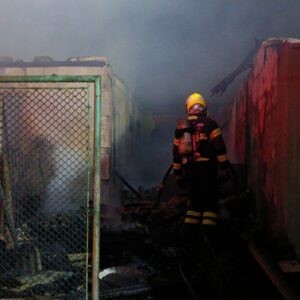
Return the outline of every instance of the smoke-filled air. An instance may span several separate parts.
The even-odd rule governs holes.
[[[239,85],[238,78],[224,95],[210,97],[209,92],[214,86],[240,63],[255,44],[255,38],[260,40],[272,37],[300,37],[300,7],[299,0],[130,0],[0,0],[0,32],[1,38],[0,55],[30,61],[36,56],[50,56],[55,60],[63,60],[72,56],[100,55],[108,57],[114,71],[129,87],[135,101],[141,109],[151,112],[156,126],[153,130],[151,140],[144,141],[144,149],[137,149],[143,153],[143,159],[137,162],[139,169],[133,161],[129,178],[135,185],[140,184],[152,185],[157,184],[171,161],[171,148],[173,131],[177,118],[184,113],[185,96],[193,92],[200,91],[207,99],[208,105],[214,108],[220,106],[230,98]],[[169,117],[170,122],[160,122],[161,112]]]

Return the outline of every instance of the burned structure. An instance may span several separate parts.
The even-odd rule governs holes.
[[[117,199],[119,182],[115,180],[113,170],[117,168],[122,173],[122,164],[129,158],[131,146],[129,134],[134,128],[137,115],[128,90],[123,81],[114,74],[106,57],[72,57],[65,61],[57,62],[48,57],[36,57],[33,62],[14,61],[6,58],[0,59],[1,155],[0,213],[1,251],[0,259],[2,284],[0,294],[5,297],[47,295],[64,298],[72,295],[77,299],[84,298],[88,291],[93,254],[90,249],[93,238],[94,247],[99,250],[99,242],[95,241],[95,235],[92,221],[96,205],[105,207],[108,202],[113,203]],[[101,176],[101,194],[99,194],[100,181]],[[99,230],[100,222],[96,229]]]
[[[300,243],[298,234],[300,226],[298,215],[300,210],[298,195],[299,160],[298,156],[299,132],[298,119],[299,109],[300,69],[299,65],[300,57],[300,41],[296,39],[282,38],[270,38],[262,43],[253,61],[253,67],[247,79],[235,97],[229,109],[223,116],[226,120],[228,125],[224,129],[228,143],[229,152],[233,162],[246,165],[247,169],[247,186],[254,192],[256,199],[257,220],[271,238],[283,247],[288,245],[292,245],[299,259],[300,256]]]
[[[0,145],[1,157],[0,216],[1,222],[0,297],[27,297],[40,296],[58,299],[161,299],[169,298],[196,299],[200,297],[218,299],[299,299],[299,277],[283,276],[279,266],[286,266],[290,260],[299,258],[298,223],[299,206],[297,181],[298,169],[298,130],[297,122],[299,86],[299,40],[287,39],[270,39],[256,46],[241,65],[214,89],[214,93],[224,93],[226,86],[242,71],[252,68],[241,88],[222,115],[220,124],[225,137],[230,159],[239,175],[239,187],[233,182],[221,184],[221,246],[217,251],[200,229],[195,237],[194,250],[185,255],[179,234],[189,202],[187,194],[177,189],[169,167],[160,185],[151,189],[134,188],[126,174],[136,136],[141,137],[146,117],[139,119],[140,113],[131,100],[130,94],[123,82],[114,73],[105,57],[74,57],[60,63],[45,57],[39,57],[29,63],[4,59],[0,63]],[[172,116],[162,113],[151,117],[147,131],[155,133],[155,121],[170,123]],[[256,245],[266,236],[271,237],[266,246],[274,261],[268,261]],[[100,204],[96,196],[101,182],[101,214],[96,214],[95,204]],[[121,207],[116,207],[114,201],[121,185],[127,187],[121,191]],[[100,223],[95,225],[95,216],[101,220],[101,260],[99,265],[99,243]],[[91,79],[101,77],[101,85],[97,87]],[[96,101],[100,96],[101,90],[101,111],[97,109]],[[120,226],[110,226],[117,218],[121,218]],[[89,292],[95,282],[97,287],[92,296]],[[97,150],[102,161],[95,160]],[[101,177],[95,177],[99,169]],[[151,134],[144,134],[150,140]],[[98,118],[99,127],[95,126]]]
[[[135,197],[136,202],[125,204],[124,216],[130,219],[136,228],[113,233],[104,232],[111,237],[102,257],[108,262],[102,274],[103,298],[129,299],[125,295],[139,294],[141,298],[158,299],[178,297],[184,299],[202,299],[200,297],[218,299],[299,299],[299,243],[298,232],[299,228],[298,173],[298,160],[299,128],[298,124],[300,75],[299,70],[299,40],[286,38],[273,38],[256,45],[242,65],[215,88],[213,93],[224,92],[227,85],[242,71],[251,69],[240,89],[221,116],[222,131],[226,140],[230,159],[238,172],[242,190],[229,190],[227,186],[221,187],[221,221],[223,242],[221,251],[216,254],[207,243],[197,236],[194,243],[196,251],[188,264],[184,264],[180,251],[178,233],[188,199],[184,199],[183,195],[176,195],[173,200],[170,192],[168,202],[143,201],[148,197]],[[117,243],[117,249],[125,249],[126,255],[117,254],[112,251]],[[124,269],[111,267],[121,264]]]

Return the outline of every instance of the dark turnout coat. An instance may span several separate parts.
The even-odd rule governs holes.
[[[173,172],[178,182],[184,181],[189,194],[190,202],[190,206],[186,216],[185,222],[193,224],[201,223],[205,225],[215,225],[218,217],[218,200],[219,196],[218,179],[218,166],[225,169],[229,163],[225,144],[219,127],[216,121],[207,116],[194,115],[190,115],[185,119],[180,121],[175,131],[175,135],[173,143]],[[186,152],[182,151],[187,138],[189,139],[190,148]]]

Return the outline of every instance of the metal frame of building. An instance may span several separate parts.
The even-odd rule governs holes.
[[[89,139],[90,137],[90,133],[93,133],[92,140],[93,149],[89,149],[92,154],[92,164],[89,163],[89,174],[92,178],[92,183],[89,183],[89,189],[87,197],[87,201],[89,200],[90,192],[92,193],[93,211],[92,209],[93,221],[93,226],[92,230],[93,236],[92,263],[92,299],[96,300],[99,299],[99,280],[100,248],[100,206],[101,196],[100,192],[101,178],[101,130],[101,76],[62,76],[55,75],[51,76],[0,76],[0,89],[15,89],[21,87],[11,87],[11,84],[32,84],[49,83],[53,84],[58,83],[83,83],[87,84],[85,88],[88,90],[87,96],[88,106],[90,110],[90,92],[89,94],[90,84],[93,84],[94,94],[94,110],[93,123],[89,118],[88,122],[94,124],[89,124]],[[86,265],[86,286],[88,286],[88,265]],[[87,242],[86,257],[86,264],[88,264],[88,255],[89,251]],[[88,299],[89,292],[87,287],[86,290],[86,299]],[[38,86],[36,87],[29,87],[32,88],[39,88]],[[10,84],[9,88],[6,84]],[[88,212],[86,216],[90,216]],[[87,233],[89,230],[87,227]]]

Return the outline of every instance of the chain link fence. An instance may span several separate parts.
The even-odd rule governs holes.
[[[90,158],[89,149],[89,109],[87,88],[23,88],[0,88],[0,95],[0,201],[0,294],[1,298],[10,297],[48,296],[52,299],[85,299],[88,287],[88,243],[89,215],[88,211],[90,178],[89,173]]]

